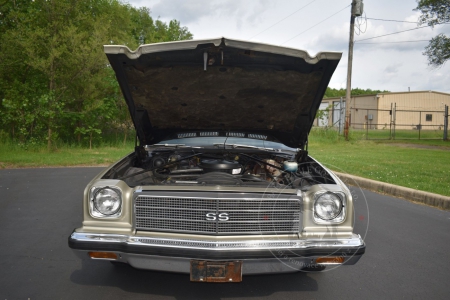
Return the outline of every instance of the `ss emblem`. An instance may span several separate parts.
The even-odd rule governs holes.
[[[218,219],[220,221],[228,221],[229,219],[228,213],[222,213],[218,214],[214,213],[207,213],[206,216],[206,220],[210,221],[214,221]]]

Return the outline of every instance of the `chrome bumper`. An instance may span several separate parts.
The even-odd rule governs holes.
[[[243,260],[243,274],[257,274],[294,272],[305,268],[317,266],[315,262],[317,258],[327,256],[340,257],[344,259],[342,264],[347,265],[355,264],[365,252],[365,244],[359,235],[354,235],[350,238],[345,239],[295,240],[280,240],[276,239],[243,241],[216,241],[169,239],[120,235],[73,232],[69,238],[69,245],[79,257],[85,259],[90,257],[89,252],[97,251],[114,252],[119,258],[115,261],[127,263],[136,268],[163,271],[186,273],[190,273],[190,263],[191,259],[214,261]]]

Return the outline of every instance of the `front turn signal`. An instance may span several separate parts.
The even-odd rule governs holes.
[[[329,256],[327,257],[320,257],[316,259],[316,264],[342,264],[344,261],[345,260],[344,257],[340,256]]]

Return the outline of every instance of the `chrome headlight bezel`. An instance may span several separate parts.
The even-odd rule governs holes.
[[[341,223],[345,221],[346,215],[347,205],[346,194],[342,192],[322,191],[315,193],[314,200],[312,208],[313,212],[313,218],[316,224],[337,224]],[[340,208],[335,217],[328,219],[323,216],[320,216],[317,211],[316,206],[317,202],[322,199],[320,198],[330,194],[337,197],[340,203]]]
[[[122,215],[123,199],[123,194],[121,189],[117,187],[105,186],[95,186],[90,189],[89,202],[89,211],[91,216],[97,218],[117,218],[121,216]],[[107,214],[100,212],[98,208],[96,206],[94,201],[99,194],[98,193],[103,190],[108,190],[112,191],[117,194],[119,202],[119,206],[117,210],[113,213],[111,214]]]

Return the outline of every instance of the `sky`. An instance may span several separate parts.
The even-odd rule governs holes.
[[[278,45],[305,50],[311,55],[324,51],[337,51],[343,53],[342,58],[329,84],[333,88],[346,88],[351,0],[170,0],[129,0],[128,3],[136,7],[150,7],[152,18],[167,22],[173,19],[179,20],[182,26],[186,26],[196,39],[223,37]],[[364,16],[356,19],[354,54],[352,76],[352,88],[379,90],[387,90],[393,92],[431,90],[441,92],[450,93],[450,62],[439,68],[428,67],[426,56],[422,54],[429,40],[440,33],[450,34],[450,24],[418,29],[417,20],[421,13],[413,10],[417,5],[416,0],[364,0]],[[410,29],[415,29],[405,32],[372,39],[369,38]],[[374,19],[395,20],[400,22],[373,20]]]

